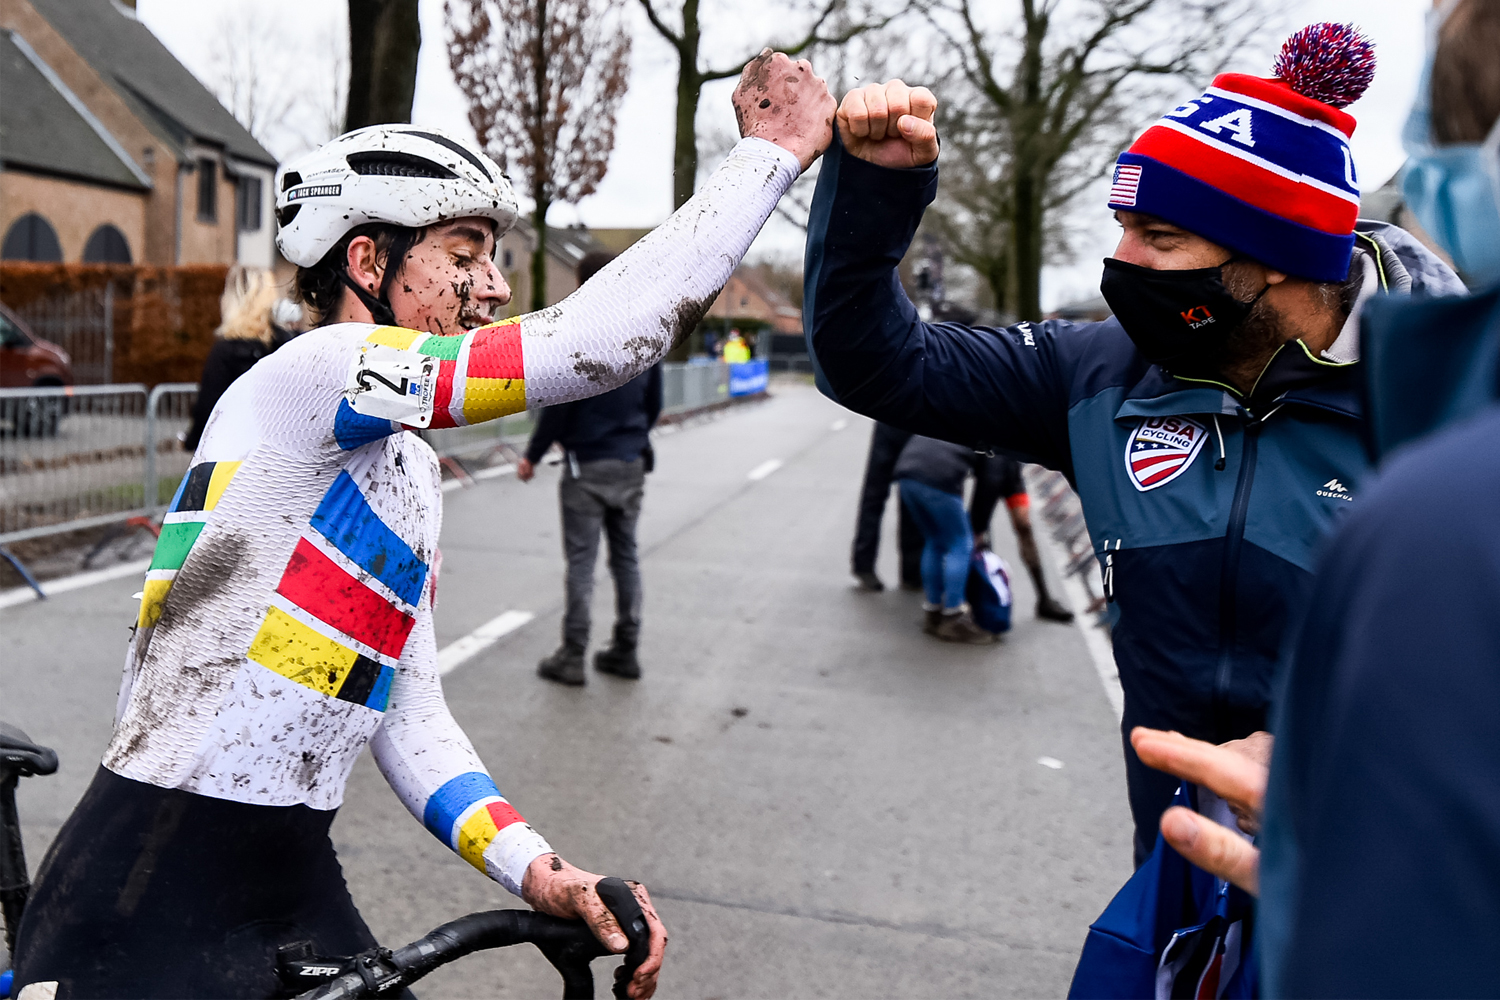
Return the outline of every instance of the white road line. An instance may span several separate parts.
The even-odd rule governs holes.
[[[481,481],[501,477],[515,472],[515,464],[506,464],[480,470],[471,474],[470,478],[475,481]],[[461,479],[451,479],[442,482],[441,489],[444,493],[463,488],[465,484]]]
[[[99,570],[43,582],[41,587],[49,597],[117,579],[144,574],[151,564],[150,557],[141,560],[125,563]],[[28,586],[0,592],[0,609],[38,600],[37,593]]]
[[[748,474],[747,478],[752,481],[758,481],[764,479],[779,469],[784,464],[782,459],[770,459],[753,468]]]
[[[439,675],[446,675],[468,660],[489,647],[501,638],[530,622],[535,617],[532,612],[520,610],[508,610],[462,638],[441,649],[436,656]]]
[[[848,420],[844,418],[838,418],[831,425],[831,430],[836,432],[845,429],[848,425]]]

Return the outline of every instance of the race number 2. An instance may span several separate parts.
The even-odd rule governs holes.
[[[415,352],[382,345],[362,345],[360,355],[351,366],[345,388],[345,397],[355,411],[363,415],[393,420],[407,426],[424,428],[431,424],[437,367],[435,359]]]

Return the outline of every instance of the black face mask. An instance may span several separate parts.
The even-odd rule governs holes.
[[[1241,325],[1270,284],[1248,302],[1237,300],[1224,285],[1222,266],[1184,270],[1154,270],[1107,257],[1100,288],[1108,305],[1142,355],[1149,361],[1181,374],[1210,374],[1231,335]]]

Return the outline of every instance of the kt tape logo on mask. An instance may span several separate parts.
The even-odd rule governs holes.
[[[1193,463],[1208,437],[1206,426],[1185,417],[1150,417],[1143,421],[1128,439],[1125,454],[1125,463],[1128,476],[1137,490],[1143,492],[1165,485],[1182,474]]]

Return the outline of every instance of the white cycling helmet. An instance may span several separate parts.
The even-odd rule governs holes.
[[[317,264],[353,227],[373,222],[416,228],[467,216],[489,217],[497,223],[496,238],[514,224],[518,210],[512,187],[500,168],[478,148],[433,129],[401,124],[372,126],[349,132],[280,167],[276,181],[277,244],[286,260],[305,268]]]

